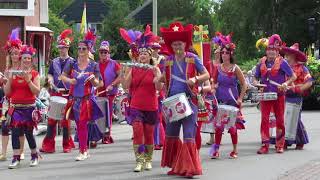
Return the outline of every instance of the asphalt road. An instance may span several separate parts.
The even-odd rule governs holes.
[[[260,137],[259,133],[260,121],[260,113],[253,107],[245,107],[244,112],[246,123],[246,129],[239,133],[239,158],[234,160],[227,158],[232,148],[231,141],[229,134],[224,135],[220,149],[221,157],[219,160],[213,160],[209,158],[208,153],[210,147],[205,145],[200,149],[203,169],[203,175],[194,178],[208,180],[228,180],[257,179],[261,180],[280,179],[320,179],[320,140],[320,111],[309,111],[303,112],[303,119],[310,138],[310,142],[303,151],[289,150],[282,154],[276,154],[273,148],[268,155],[257,155],[256,152],[260,146]],[[42,154],[43,158],[38,167],[32,168],[28,166],[30,157],[27,143],[25,147],[26,151],[26,160],[22,161],[22,165],[20,169],[10,170],[7,167],[10,161],[0,162],[0,175],[1,179],[13,180],[18,179],[47,180],[56,179],[60,180],[71,179],[79,180],[84,179],[108,179],[112,180],[121,179],[182,179],[181,177],[171,176],[167,176],[166,172],[170,169],[160,168],[161,151],[154,152],[153,170],[140,173],[131,172],[135,165],[131,139],[131,127],[126,125],[114,125],[113,132],[115,143],[110,145],[105,145],[99,144],[97,148],[90,150],[91,157],[87,160],[82,162],[75,162],[75,158],[79,152],[75,149],[72,153],[66,154],[62,153],[61,140],[61,136],[57,136],[57,153],[53,154]],[[203,144],[210,138],[207,134],[203,134]],[[42,136],[37,136],[38,146],[44,137]],[[9,154],[11,157],[11,144],[9,147]]]

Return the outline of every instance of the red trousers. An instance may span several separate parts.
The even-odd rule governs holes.
[[[141,145],[142,144],[149,145],[153,145],[154,143],[154,125],[149,125],[151,124],[144,123],[140,121],[135,121],[132,123],[133,131],[133,136],[134,136],[133,140],[133,144],[137,144]]]
[[[109,120],[107,117],[107,122],[106,124],[109,129],[110,136],[111,134],[112,120],[113,116],[113,103],[116,95],[109,95],[107,96],[109,105],[109,110],[108,114],[109,112],[108,116],[109,114]]]
[[[285,100],[285,96],[283,95],[278,95],[278,99],[277,100],[269,101],[261,101],[261,126],[260,130],[262,143],[268,146],[270,142],[269,116],[272,108],[274,112],[276,119],[276,146],[281,148],[284,146],[285,140],[285,129],[284,120]]]

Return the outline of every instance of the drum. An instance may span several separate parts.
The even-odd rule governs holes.
[[[297,128],[301,109],[302,103],[298,103],[300,104],[286,102],[285,107],[284,120],[285,118],[285,128],[286,132],[285,135],[285,139],[291,141],[295,141],[296,139]]]
[[[181,93],[177,94],[168,98],[164,99],[162,103],[162,109],[165,119],[169,122],[175,122],[180,120],[191,115],[193,112],[190,105],[185,93]]]
[[[207,123],[202,123],[201,132],[204,133],[215,133],[214,123],[214,119],[216,118],[218,106],[217,108],[217,104],[218,105],[217,101],[215,97],[213,97],[213,100],[209,99],[206,99],[205,102],[207,109],[209,113],[209,122]]]
[[[69,95],[69,90],[64,88],[58,88],[58,91],[63,95],[61,96],[68,97]]]
[[[108,117],[109,112],[108,114],[109,108],[108,103],[108,99],[104,97],[97,97],[97,103],[99,107],[103,113],[103,117],[97,120],[97,124],[99,128],[102,133],[106,132],[106,125],[107,119],[109,116]]]
[[[49,103],[48,114],[47,116],[52,119],[57,120],[63,120],[64,118],[64,110],[68,100],[66,98],[58,96],[52,96],[51,98],[50,96]]]
[[[277,93],[275,92],[263,92],[265,93],[259,92],[254,93],[252,95],[252,99],[255,101],[266,101],[277,100]]]
[[[125,121],[126,119],[125,120],[127,108],[129,107],[129,99],[127,94],[123,94],[119,96],[118,96],[115,102],[115,114],[117,117],[119,122]]]
[[[239,110],[238,108],[230,105],[218,105],[218,109],[217,116],[214,123],[215,125],[215,127],[220,127],[225,129],[228,130],[232,127],[234,127],[236,122],[237,117]]]

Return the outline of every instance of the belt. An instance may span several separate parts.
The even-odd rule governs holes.
[[[11,104],[10,107],[17,108],[24,108],[35,107],[36,106],[35,102],[34,104]]]

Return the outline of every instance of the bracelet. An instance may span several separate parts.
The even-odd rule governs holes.
[[[195,81],[196,79],[195,83],[197,83],[199,79],[197,78],[199,77],[195,76]]]
[[[27,84],[31,83],[33,81],[29,80],[31,81],[27,81]]]

